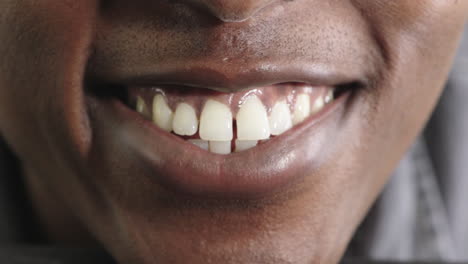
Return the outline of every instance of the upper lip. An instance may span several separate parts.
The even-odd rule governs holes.
[[[237,65],[220,63],[186,63],[182,68],[179,64],[171,65],[161,65],[157,67],[128,67],[137,70],[127,71],[123,69],[100,70],[92,73],[91,77],[97,80],[101,83],[112,85],[147,87],[151,87],[161,85],[175,85],[187,87],[205,88],[215,90],[226,93],[255,88],[268,86],[281,83],[306,83],[313,86],[335,86],[351,84],[356,84],[360,86],[367,86],[366,75],[357,67],[351,70],[347,67],[340,69],[337,65],[306,63],[285,63],[261,62],[254,65],[250,64]]]

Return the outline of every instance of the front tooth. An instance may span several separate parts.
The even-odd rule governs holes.
[[[153,120],[156,125],[162,129],[168,131],[169,133],[172,129],[173,113],[171,109],[170,109],[163,96],[159,94],[154,97],[153,102]]]
[[[231,152],[231,141],[210,141],[209,144],[209,150],[214,153],[219,154],[230,154]]]
[[[293,124],[295,125],[300,123],[304,121],[310,114],[310,96],[307,94],[300,94],[297,98],[296,100],[295,109],[293,116]]]
[[[198,121],[195,110],[193,107],[185,103],[180,103],[177,107],[174,116],[172,125],[174,133],[184,136],[192,136],[197,132],[198,128]]]
[[[290,110],[288,105],[283,101],[276,103],[272,110],[271,115],[270,113],[269,122],[272,136],[273,135],[279,135],[283,133],[292,127],[292,123]]]
[[[209,145],[208,141],[196,139],[189,139],[188,141],[193,144],[197,146],[202,149],[207,150],[209,150]]]
[[[200,138],[204,140],[215,141],[229,141],[233,139],[233,130],[232,125],[233,121],[232,114],[230,110],[227,105],[211,99],[206,102],[201,114],[200,119]]]
[[[247,150],[254,147],[258,144],[258,141],[254,140],[255,141],[243,140],[236,140],[235,143],[235,151],[238,152]]]
[[[321,96],[320,95],[314,102],[311,109],[311,114],[313,114],[317,113],[322,110],[325,105],[325,101],[323,97]]]
[[[259,140],[266,139],[270,137],[270,128],[267,113],[265,108],[262,102],[255,95],[249,97],[243,104],[240,108],[236,117],[237,129],[237,138],[240,140]]]
[[[144,100],[139,96],[137,96],[136,111],[141,114],[145,117],[151,119],[151,115],[149,110]]]

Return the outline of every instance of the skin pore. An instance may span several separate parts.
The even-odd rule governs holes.
[[[269,0],[182,0],[176,1],[154,0],[81,0],[3,0],[0,4],[0,58],[0,133],[20,160],[29,191],[42,224],[51,239],[58,243],[100,244],[121,263],[242,263],[335,263],[339,261],[354,231],[381,190],[398,161],[425,124],[441,92],[468,15],[468,1],[460,0],[297,0],[291,1]],[[90,92],[109,84],[122,84],[133,76],[183,69],[206,86],[213,84],[226,94],[258,85],[246,85],[248,72],[259,72],[262,78],[283,65],[294,65],[305,60],[314,72],[333,70],[362,85],[340,101],[316,123],[299,127],[292,133],[279,137],[255,151],[226,157],[222,164],[228,168],[233,164],[254,172],[263,168],[282,169],[279,161],[284,161],[285,172],[292,180],[280,187],[271,180],[271,191],[255,195],[233,187],[232,196],[221,196],[208,184],[198,188],[186,188],[165,180],[175,174],[154,160],[186,164],[186,147],[178,141],[155,139],[155,133],[136,122],[133,113],[124,116]],[[211,168],[201,151],[199,167]],[[293,160],[308,159],[299,167]],[[267,155],[255,154],[271,148]],[[283,147],[283,140],[292,143]]]

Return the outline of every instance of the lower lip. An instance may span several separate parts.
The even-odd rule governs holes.
[[[139,171],[144,171],[148,175],[137,175],[141,177],[148,177],[157,184],[169,191],[191,196],[221,199],[255,199],[277,194],[291,189],[307,177],[312,177],[320,167],[324,151],[334,142],[335,134],[339,131],[338,126],[344,116],[346,103],[350,97],[350,93],[342,95],[320,112],[280,136],[274,138],[247,151],[235,153],[228,155],[218,155],[205,151],[174,135],[161,130],[134,111],[130,109],[118,100],[98,101],[91,98],[94,123],[101,130],[106,130],[106,135],[99,144],[108,144],[118,148],[130,150],[138,156],[129,158],[128,162],[138,160],[137,164],[127,164],[127,168],[139,166]]]

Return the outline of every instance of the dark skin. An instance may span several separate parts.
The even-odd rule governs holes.
[[[57,243],[100,244],[122,263],[252,263],[335,263],[339,261],[354,231],[381,190],[398,161],[425,124],[442,90],[468,14],[468,1],[358,0],[298,0],[294,1],[262,0],[231,1],[225,0],[181,0],[176,2],[139,0],[129,3],[123,0],[100,1],[26,0],[3,0],[0,4],[0,58],[0,133],[20,160],[29,191],[45,231]],[[136,72],[161,70],[168,65],[197,65],[217,71],[223,93],[245,88],[241,70],[257,67],[259,61],[271,60],[283,65],[295,57],[338,67],[340,71],[365,81],[366,85],[315,126],[305,129],[294,152],[309,153],[312,165],[297,173],[304,174],[300,181],[261,195],[220,199],[168,187],[150,179],[140,152],[148,144],[156,149],[147,133],[115,121],[114,114],[88,95],[85,79],[115,82]],[[141,140],[132,145],[121,142],[118,131],[124,130]],[[225,58],[229,58],[229,64],[219,64]]]

